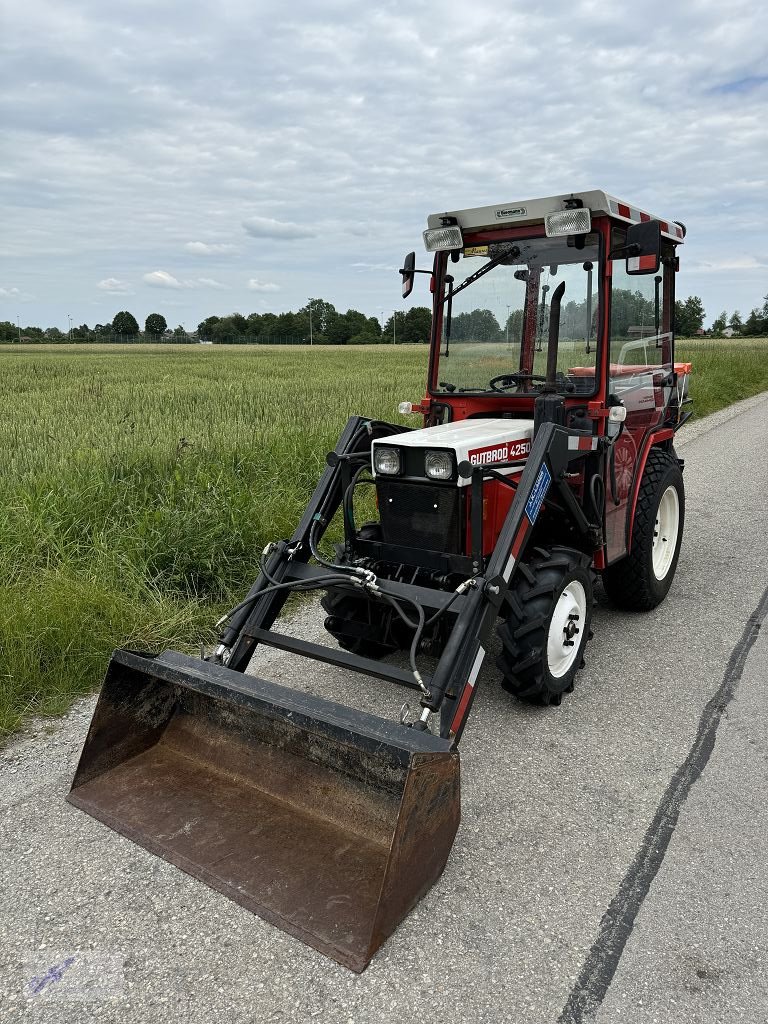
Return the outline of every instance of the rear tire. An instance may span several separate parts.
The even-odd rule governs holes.
[[[563,693],[573,691],[575,674],[584,664],[583,655],[586,644],[591,635],[590,627],[593,603],[593,575],[589,567],[591,563],[589,556],[570,548],[556,547],[549,549],[535,548],[529,562],[521,563],[508,595],[506,620],[497,629],[504,649],[496,663],[502,671],[502,687],[524,702],[542,705],[560,705]]]
[[[654,447],[649,454],[639,491],[633,524],[631,548],[629,554],[603,571],[602,576],[604,589],[612,602],[622,609],[638,611],[650,611],[662,602],[670,589],[676,569],[683,534],[685,503],[684,486],[682,473],[673,452],[669,453]]]

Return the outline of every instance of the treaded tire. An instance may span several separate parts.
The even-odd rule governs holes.
[[[401,637],[400,620],[394,623],[391,610],[385,605],[337,587],[330,587],[321,600],[321,606],[328,613],[324,623],[325,628],[343,649],[378,660],[405,646],[405,638]],[[358,536],[364,540],[380,540],[381,529],[378,523],[366,523],[359,529]],[[336,552],[339,563],[344,563],[344,547],[339,545]]]
[[[575,674],[584,664],[583,655],[585,646],[591,635],[590,627],[593,604],[593,576],[590,557],[569,547],[534,548],[529,560],[519,565],[508,595],[508,611],[506,620],[497,627],[503,650],[496,662],[501,671],[503,688],[522,701],[542,705],[560,705],[563,693],[573,691]],[[553,618],[566,591],[575,585],[583,591],[584,604],[580,618],[574,622],[578,629],[564,653],[568,660],[566,670],[561,672],[550,660],[550,626],[556,640],[557,622],[553,627]]]
[[[653,448],[648,456],[639,491],[632,532],[631,550],[629,554],[603,571],[602,580],[607,595],[614,604],[623,609],[637,611],[650,611],[662,602],[670,589],[675,574],[683,534],[685,505],[683,476],[673,451],[669,453],[659,448]],[[676,490],[678,501],[678,523],[674,551],[662,579],[657,578],[653,563],[653,547],[659,509],[662,497],[670,486]]]

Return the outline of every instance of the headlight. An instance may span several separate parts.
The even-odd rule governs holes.
[[[548,214],[545,218],[545,232],[548,237],[555,236],[583,234],[589,233],[591,229],[591,214],[588,208],[583,207],[574,209],[568,209]]]
[[[396,448],[376,445],[374,449],[374,453],[373,464],[375,473],[385,475],[398,475],[401,470],[400,451]]]
[[[453,459],[451,453],[440,451],[430,451],[426,453],[425,462],[425,467],[426,475],[432,479],[447,480],[453,476]]]
[[[448,250],[462,249],[464,245],[462,231],[460,226],[450,226],[424,230],[423,237],[426,251],[430,252]]]

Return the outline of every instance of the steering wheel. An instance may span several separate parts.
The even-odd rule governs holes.
[[[496,376],[489,381],[488,385],[493,391],[501,392],[511,385],[518,384],[526,380],[547,381],[544,375],[524,373],[509,373]]]

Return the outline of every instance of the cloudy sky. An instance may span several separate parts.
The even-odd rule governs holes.
[[[396,270],[405,251],[419,247],[428,212],[519,200],[583,188],[600,188],[688,226],[677,295],[700,294],[710,322],[724,308],[748,313],[768,291],[768,8],[751,0],[622,3],[425,0],[390,2],[226,0],[210,3],[150,0],[0,0],[0,320],[66,328],[69,322],[104,323],[126,307],[141,321],[154,310],[191,329],[207,314],[296,310],[312,295],[380,317],[402,307]],[[416,286],[414,300],[424,305],[427,291]]]

